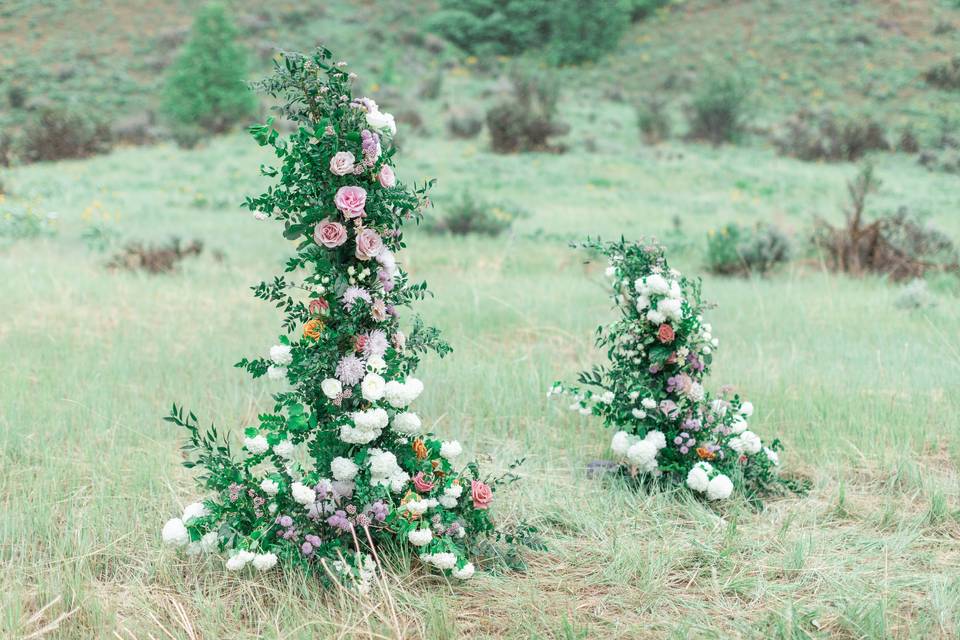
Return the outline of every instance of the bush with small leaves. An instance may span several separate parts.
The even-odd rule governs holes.
[[[644,100],[637,110],[637,122],[644,140],[648,144],[654,145],[669,139],[671,132],[671,124],[666,109],[667,104],[665,100],[656,96],[650,96]]]
[[[735,275],[766,274],[776,267],[789,261],[791,253],[791,244],[786,234],[774,225],[760,224],[752,228],[733,223],[722,226],[719,231],[711,230],[707,235],[707,267],[713,273],[724,275]]]
[[[737,142],[746,130],[749,105],[750,90],[746,82],[737,75],[710,76],[695,94],[688,110],[688,135],[689,139],[706,141],[716,146],[725,143]]]
[[[877,122],[869,118],[842,118],[827,110],[815,111],[804,109],[788,119],[773,133],[772,142],[781,155],[791,156],[806,161],[855,161],[872,151],[886,151],[890,149],[883,127]]]
[[[464,191],[450,206],[446,208],[446,213],[427,228],[434,233],[448,233],[452,235],[484,235],[494,237],[508,231],[516,220],[525,216],[525,212],[511,206],[493,202],[478,198],[468,191]]]
[[[566,134],[570,127],[558,119],[559,84],[552,76],[526,71],[514,70],[511,74],[511,94],[487,111],[486,120],[493,150],[498,153],[508,153],[538,151],[562,152],[566,147],[550,142],[553,137]]]
[[[47,107],[39,110],[28,121],[18,140],[16,154],[23,162],[35,162],[82,158],[105,152],[111,148],[112,140],[109,125],[91,112],[74,107]]]

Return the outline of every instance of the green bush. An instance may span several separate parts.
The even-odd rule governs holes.
[[[556,64],[575,64],[596,59],[614,47],[629,24],[634,2],[626,0],[441,0],[441,9],[430,20],[428,27],[468,53],[484,57],[500,55],[514,56],[534,49],[545,49],[550,60]]]
[[[707,245],[707,268],[714,273],[724,275],[733,275],[766,274],[779,264],[786,263],[790,257],[791,249],[789,240],[783,232],[773,225],[759,225],[753,229],[732,223],[724,226],[718,231],[711,230],[708,234]]]
[[[946,90],[960,90],[960,56],[956,56],[950,60],[933,66],[924,73],[924,79],[929,85]]]
[[[236,41],[237,32],[224,7],[218,4],[208,4],[197,13],[190,37],[170,69],[163,92],[161,110],[169,122],[175,139],[183,146],[191,146],[205,134],[224,132],[240,121],[254,113],[256,105],[255,98],[245,85],[247,69],[245,51]]]
[[[495,237],[509,230],[515,220],[525,216],[524,212],[510,206],[476,198],[469,192],[465,192],[448,207],[445,215],[439,218],[426,228],[432,233],[459,235],[484,235]]]
[[[690,139],[707,141],[715,145],[738,141],[746,129],[746,123],[750,93],[748,85],[736,75],[711,76],[700,88],[694,96],[688,114],[689,134]]]
[[[516,70],[511,74],[512,94],[487,111],[486,122],[490,135],[492,149],[498,153],[507,153],[537,151],[563,152],[565,146],[552,144],[550,140],[553,136],[565,134],[569,129],[568,125],[558,120],[559,85],[553,76]]]
[[[32,162],[51,161],[86,157],[108,151],[111,145],[111,136],[108,124],[89,112],[76,108],[47,107],[35,112],[28,121],[16,144],[16,155],[24,162]]]
[[[655,145],[669,138],[671,133],[671,124],[666,109],[666,102],[661,98],[652,96],[645,99],[637,109],[637,118],[638,126],[644,139],[647,144]]]

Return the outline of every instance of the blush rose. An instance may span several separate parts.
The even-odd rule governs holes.
[[[347,238],[347,228],[342,224],[328,219],[316,224],[314,231],[314,238],[317,243],[331,249],[340,246],[346,242]]]
[[[342,212],[345,218],[352,219],[365,216],[366,191],[363,188],[355,186],[345,186],[339,188],[334,199],[336,207]]]
[[[486,484],[480,481],[471,480],[471,495],[473,502],[474,508],[486,510],[492,502],[493,494],[492,489]]]

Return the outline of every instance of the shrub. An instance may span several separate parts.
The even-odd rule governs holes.
[[[950,90],[960,90],[960,56],[956,56],[950,60],[933,66],[924,73],[924,80],[930,85],[941,89]]]
[[[930,290],[926,281],[920,278],[915,278],[903,286],[894,303],[896,307],[906,309],[919,309],[931,307],[936,305],[936,299]]]
[[[774,225],[765,224],[750,228],[734,224],[727,224],[718,231],[711,230],[708,234],[707,247],[707,266],[711,272],[724,275],[733,275],[766,274],[775,267],[788,261],[791,253],[790,241],[786,235]]]
[[[551,17],[550,28],[550,47],[549,58],[557,65],[578,64],[594,60],[616,47],[622,34],[629,25],[630,19],[630,8],[627,0],[553,0],[548,4]]]
[[[896,146],[897,150],[904,153],[918,153],[920,150],[920,144],[912,128],[908,127],[902,131]]]
[[[127,245],[111,259],[107,266],[111,269],[123,269],[133,271],[142,270],[152,274],[167,273],[175,271],[183,260],[188,257],[200,255],[203,249],[202,242],[195,240],[184,246],[179,238],[172,238],[164,245],[146,245],[140,242],[133,242]],[[100,238],[84,238],[88,240],[97,240]]]
[[[960,270],[960,258],[951,240],[939,230],[923,223],[910,213],[906,207],[901,207],[895,212],[869,220],[866,203],[869,195],[878,189],[880,182],[876,177],[872,166],[868,163],[848,185],[850,203],[844,211],[844,225],[837,227],[820,218],[815,219],[813,243],[824,255],[827,267],[832,270],[858,276],[867,273],[878,273],[899,281],[922,277],[928,272],[938,271],[956,273]]]
[[[436,100],[440,95],[442,91],[444,79],[444,73],[439,70],[430,75],[424,80],[419,89],[418,93],[421,98],[428,100]]]
[[[477,198],[470,193],[465,191],[461,196],[448,207],[445,215],[437,219],[428,229],[434,233],[448,233],[454,235],[484,235],[495,237],[509,230],[515,220],[524,217],[525,213],[513,207]]]
[[[82,158],[108,151],[111,145],[111,134],[108,124],[88,112],[75,108],[46,107],[39,110],[29,119],[18,141],[17,154],[24,162],[54,161],[64,159]]]
[[[669,118],[666,112],[666,100],[655,96],[651,96],[644,100],[642,104],[637,108],[637,122],[644,140],[648,144],[655,145],[669,138],[671,131],[671,126]]]
[[[470,139],[475,137],[479,134],[483,127],[483,120],[481,115],[472,110],[459,108],[450,109],[446,122],[446,128],[449,134],[456,138]]]
[[[780,154],[808,161],[856,161],[871,151],[885,151],[890,150],[882,125],[871,119],[843,119],[828,111],[816,112],[804,109],[800,111],[786,121],[773,136],[772,141]]]
[[[246,69],[246,57],[243,48],[236,43],[237,32],[223,6],[209,3],[197,13],[190,37],[169,71],[163,91],[161,109],[164,116],[168,119],[176,141],[183,146],[191,146],[201,137],[210,133],[221,133],[254,113],[256,105],[255,98],[245,85]]]
[[[487,111],[486,120],[493,150],[498,153],[537,151],[563,152],[564,147],[551,144],[550,138],[567,133],[569,127],[557,119],[559,92],[559,86],[553,77],[515,71],[511,76],[512,91],[510,96]]]
[[[440,10],[429,20],[428,27],[466,52],[483,57],[502,55],[514,56],[535,49],[545,49],[550,60],[557,64],[575,64],[595,59],[615,47],[620,36],[629,24],[631,13],[631,2],[627,0],[442,0]]]
[[[628,4],[630,13],[630,17],[633,22],[637,22],[645,18],[658,9],[668,6],[672,0],[628,0]]]
[[[716,146],[724,143],[737,142],[745,130],[750,91],[747,84],[737,76],[733,75],[711,76],[694,96],[688,112],[688,138],[707,141]]]

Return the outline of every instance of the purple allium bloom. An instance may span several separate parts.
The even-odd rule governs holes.
[[[687,448],[688,447],[693,447],[696,443],[696,439],[692,438],[689,438],[686,443]]]
[[[381,147],[379,134],[364,129],[361,133],[362,142],[363,164],[370,166],[374,165],[381,153]]]
[[[304,541],[301,546],[301,552],[305,555],[312,555],[314,547],[310,541]]]
[[[695,353],[689,353],[686,359],[687,363],[691,366],[692,369],[698,372],[703,372],[705,367],[698,357]]]
[[[385,354],[389,344],[386,334],[383,330],[377,329],[367,333],[363,351],[367,357],[373,356],[377,356],[381,357]]]
[[[661,366],[657,364],[654,364],[649,367],[649,373],[654,375],[660,372],[661,368]]]
[[[371,523],[370,518],[365,514],[362,513],[357,515],[357,524],[362,527],[368,527]]]
[[[336,375],[342,384],[349,386],[357,385],[366,373],[364,361],[354,355],[350,354],[343,357],[338,364],[336,370]]]
[[[683,428],[689,431],[698,431],[702,428],[702,424],[700,420],[695,418],[689,418],[683,422]]]
[[[318,547],[322,545],[322,540],[317,536],[312,534],[308,534],[304,536],[304,537],[307,542],[311,543],[314,547]]]
[[[352,525],[346,516],[346,512],[342,510],[337,510],[334,515],[330,516],[327,520],[327,524],[332,527],[346,532],[352,530]]]
[[[674,444],[679,445],[681,445],[683,442],[683,438],[682,438],[678,436],[674,438]]]
[[[372,519],[378,522],[383,522],[386,518],[389,512],[389,509],[383,501],[377,501],[372,504],[367,506],[364,510]]]
[[[278,517],[276,521],[279,525],[286,528],[291,527],[293,523],[293,519],[288,515],[283,515]]]
[[[343,305],[347,310],[351,310],[354,304],[358,300],[363,300],[368,304],[372,304],[372,298],[369,292],[363,288],[355,285],[347,288],[343,294],[342,299]]]
[[[327,479],[322,479],[313,487],[318,499],[323,499],[328,497],[333,491],[333,486],[331,481]]]
[[[680,448],[680,452],[683,454],[687,454],[689,450],[688,447],[684,446]]]
[[[339,500],[341,498],[348,498],[352,497],[355,486],[354,481],[335,481],[331,483],[332,487],[332,494],[335,500]]]

